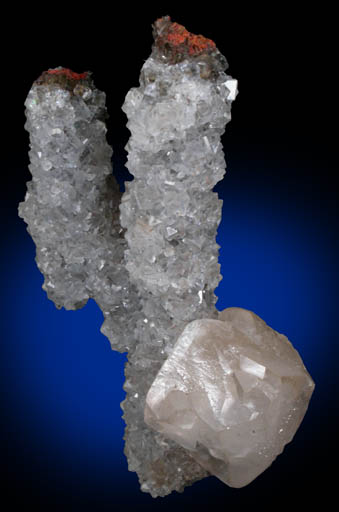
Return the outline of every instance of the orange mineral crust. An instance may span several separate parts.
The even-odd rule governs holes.
[[[78,80],[87,78],[88,73],[87,72],[81,73],[77,73],[67,68],[64,68],[60,67],[62,68],[50,69],[46,72],[49,74],[58,75],[62,75],[70,79],[74,80]]]
[[[43,72],[39,78],[35,81],[39,85],[56,85],[72,92],[76,86],[80,87],[84,85],[89,85],[90,77],[90,72],[77,73],[67,68],[61,67],[57,68],[48,70]]]
[[[203,54],[207,54],[216,49],[214,41],[203,36],[190,33],[185,27],[175,22],[172,22],[170,16],[165,16],[155,21],[153,28],[154,30],[155,45],[159,52],[169,59],[169,63],[174,63],[179,62],[185,58],[199,56]]]

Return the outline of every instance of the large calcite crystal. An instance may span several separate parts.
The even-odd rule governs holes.
[[[131,135],[128,145],[128,169],[134,176],[134,181],[127,183],[121,206],[121,224],[126,230],[125,237],[128,243],[125,258],[131,281],[139,291],[144,317],[139,321],[135,332],[138,342],[134,351],[130,351],[126,372],[126,399],[123,405],[126,424],[125,449],[130,469],[137,472],[142,490],[150,492],[154,496],[163,496],[174,490],[181,491],[186,486],[208,474],[180,445],[149,428],[144,421],[144,410],[146,394],[162,364],[170,353],[176,340],[188,322],[201,317],[217,317],[215,290],[220,280],[216,232],[220,220],[222,203],[212,189],[225,173],[225,161],[220,139],[231,116],[231,105],[236,93],[236,81],[225,73],[227,62],[209,39],[191,34],[183,27],[165,17],[156,22],[154,28],[155,42],[151,56],[141,68],[140,87],[129,90],[123,109],[128,117],[128,125]]]
[[[37,264],[44,277],[43,288],[58,308],[79,309],[92,297],[102,310],[105,320],[101,330],[110,340],[114,349],[127,351],[134,339],[133,332],[138,315],[139,303],[135,288],[131,286],[124,263],[124,252],[126,244],[119,220],[119,206],[121,193],[112,173],[111,157],[112,151],[106,140],[106,118],[105,93],[96,88],[89,72],[78,74],[68,69],[59,67],[45,72],[34,82],[25,102],[27,120],[25,127],[30,135],[30,171],[33,179],[28,183],[25,201],[19,204],[19,215],[27,222],[27,228],[35,243]]]
[[[261,319],[252,312],[239,308],[229,308],[220,313],[219,319],[199,319],[188,324],[178,339],[173,350],[156,377],[146,397],[145,420],[150,426],[186,448],[195,459],[210,472],[232,487],[244,487],[265,470],[282,451],[286,443],[291,441],[303,418],[314,388],[314,384],[299,355],[285,336],[273,330]]]

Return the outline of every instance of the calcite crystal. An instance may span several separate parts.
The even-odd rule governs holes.
[[[291,441],[303,418],[314,388],[314,384],[299,355],[285,336],[273,330],[261,319],[252,312],[239,308],[228,308],[219,314],[219,319],[199,319],[188,324],[178,339],[170,355],[155,378],[146,398],[145,420],[149,425],[187,449],[195,459],[210,472],[232,487],[241,487],[248,484],[267,468],[282,451],[286,443]]]
[[[117,350],[126,351],[134,341],[133,332],[138,314],[139,303],[135,288],[131,286],[124,263],[124,252],[126,244],[119,220],[120,191],[112,173],[111,157],[112,151],[106,140],[106,120],[105,94],[96,88],[89,73],[76,73],[68,69],[61,67],[44,72],[34,83],[25,101],[27,122],[25,126],[30,135],[30,171],[33,179],[28,183],[25,201],[19,204],[19,214],[26,222],[28,231],[36,244],[36,262],[45,279],[42,287],[58,308],[79,309],[92,297],[102,310],[105,318],[102,330]]]
[[[131,282],[136,286],[140,296],[144,317],[137,326],[135,334],[138,341],[135,351],[130,353],[126,372],[124,416],[127,425],[125,450],[130,468],[138,473],[142,490],[150,492],[154,496],[163,496],[174,490],[181,491],[187,485],[205,476],[207,472],[178,444],[153,431],[144,423],[144,410],[146,394],[162,364],[171,352],[176,340],[189,321],[204,317],[217,317],[214,291],[220,280],[216,234],[221,215],[221,202],[212,189],[225,173],[225,161],[220,139],[231,116],[231,105],[236,93],[236,81],[225,73],[227,63],[212,41],[188,33],[184,28],[165,17],[155,22],[154,31],[155,41],[152,53],[141,69],[140,87],[129,90],[123,109],[128,117],[128,125],[131,135],[128,145],[128,169],[134,176],[134,181],[127,183],[121,206],[121,224],[126,230],[125,237],[128,243],[125,259]]]

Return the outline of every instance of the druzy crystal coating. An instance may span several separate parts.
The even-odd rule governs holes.
[[[202,396],[195,412],[200,426],[189,441],[180,433],[186,413],[181,404],[189,399],[190,388],[181,393],[173,393],[173,382],[164,376],[169,367],[180,360],[183,340],[193,325],[200,325],[205,335],[195,333],[190,344],[199,352],[202,365],[219,372],[222,383],[226,367],[239,372],[238,401],[241,385],[262,378],[249,370],[255,361],[257,372],[268,375],[260,353],[254,360],[246,351],[260,334],[249,327],[253,319],[248,316],[245,335],[238,324],[240,316],[219,318],[214,291],[220,280],[216,234],[221,215],[222,202],[212,189],[223,177],[226,165],[220,139],[231,116],[231,106],[237,94],[237,81],[226,73],[227,62],[212,40],[192,33],[166,16],[153,23],[154,43],[151,54],[142,67],[139,87],[129,90],[123,106],[131,136],[126,148],[128,152],[128,168],[134,177],[122,195],[112,173],[111,161],[112,151],[106,140],[106,120],[105,94],[96,88],[89,72],[77,73],[61,67],[44,72],[34,83],[26,101],[26,128],[30,134],[30,169],[32,176],[24,202],[20,204],[19,210],[36,245],[36,261],[45,278],[43,287],[58,308],[79,309],[92,297],[102,310],[105,320],[101,330],[109,339],[113,349],[128,353],[125,384],[126,398],[122,405],[125,423],[125,452],[130,470],[138,474],[142,490],[156,497],[183,490],[186,486],[212,473],[231,485],[237,482],[244,485],[268,466],[260,465],[253,470],[251,461],[244,456],[236,477],[233,462],[228,461],[230,443],[218,441],[212,431],[201,427],[204,415],[211,417],[210,405]],[[210,357],[203,359],[203,344],[216,338],[216,325],[229,325],[237,332],[234,343],[242,353],[243,361],[227,360],[224,364]],[[197,370],[191,371],[197,361],[193,358],[183,370],[193,390],[205,389],[209,376]],[[272,396],[273,410],[279,408],[289,389],[276,385]],[[157,408],[167,401],[167,395],[171,395],[171,423],[164,428],[164,419]],[[311,393],[311,383],[293,425],[291,438],[302,418]],[[258,400],[253,411],[265,416],[267,402]],[[246,426],[242,439],[244,451],[251,441],[246,436]],[[284,362],[287,369],[296,362],[295,358]],[[292,385],[288,405],[294,400]],[[264,322],[255,317],[258,325],[263,328]],[[248,337],[248,344],[243,347],[243,337]],[[216,398],[223,394],[215,387]],[[200,432],[207,432],[210,442]],[[287,433],[280,438],[287,442]],[[224,341],[229,343],[229,332]],[[234,406],[233,416],[239,410]]]
[[[105,318],[102,330],[115,348],[125,351],[130,345],[139,307],[136,291],[130,284],[127,271],[123,262],[126,244],[119,221],[119,206],[121,194],[112,172],[111,158],[112,150],[106,140],[106,119],[105,94],[96,88],[89,73],[78,74],[63,68],[55,68],[43,73],[34,83],[25,101],[27,121],[25,127],[30,132],[30,171],[33,179],[28,183],[25,201],[19,205],[19,214],[27,222],[27,228],[35,243],[37,264],[44,277],[43,288],[58,308],[77,309],[85,305],[89,298],[93,298],[102,310]]]
[[[171,23],[166,18],[155,23],[155,42],[151,56],[142,67],[139,87],[128,91],[123,108],[128,118],[128,126],[131,136],[127,146],[128,154],[127,166],[134,179],[126,185],[120,208],[122,225],[126,230],[125,237],[128,244],[125,259],[131,282],[138,290],[144,315],[136,331],[137,343],[135,352],[130,356],[126,372],[127,399],[123,405],[127,421],[126,438],[126,451],[131,469],[137,472],[143,488],[155,496],[167,494],[173,490],[179,490],[206,475],[205,470],[180,446],[148,428],[143,415],[146,394],[162,364],[170,353],[178,337],[189,321],[200,318],[217,316],[215,290],[220,280],[216,232],[221,216],[221,201],[212,189],[225,173],[225,161],[220,139],[231,116],[231,104],[235,95],[236,81],[225,73],[226,63],[214,45],[209,45],[190,56],[190,43],[168,42],[168,34],[183,32],[176,25],[171,32]]]

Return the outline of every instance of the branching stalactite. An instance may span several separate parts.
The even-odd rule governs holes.
[[[137,473],[142,490],[157,498],[178,491],[210,474],[235,487],[246,485],[268,467],[295,433],[307,409],[314,385],[298,354],[286,338],[269,327],[256,315],[239,307],[217,312],[215,290],[221,279],[216,236],[221,216],[222,202],[212,188],[224,177],[226,167],[221,138],[231,117],[231,106],[237,95],[237,81],[226,73],[229,64],[211,39],[190,32],[166,16],[153,23],[154,42],[151,55],[141,68],[140,86],[129,90],[123,106],[131,135],[127,146],[128,158],[127,167],[134,177],[122,195],[112,173],[112,150],[106,140],[106,118],[105,93],[95,88],[90,72],[78,73],[60,67],[46,71],[34,82],[26,101],[26,127],[30,136],[30,169],[33,179],[28,183],[25,200],[19,205],[19,214],[25,221],[36,246],[36,262],[44,277],[43,288],[58,308],[79,309],[92,297],[100,307],[105,319],[101,329],[115,350],[128,353],[125,374],[126,400],[121,404],[125,423],[125,452],[130,470]]]

